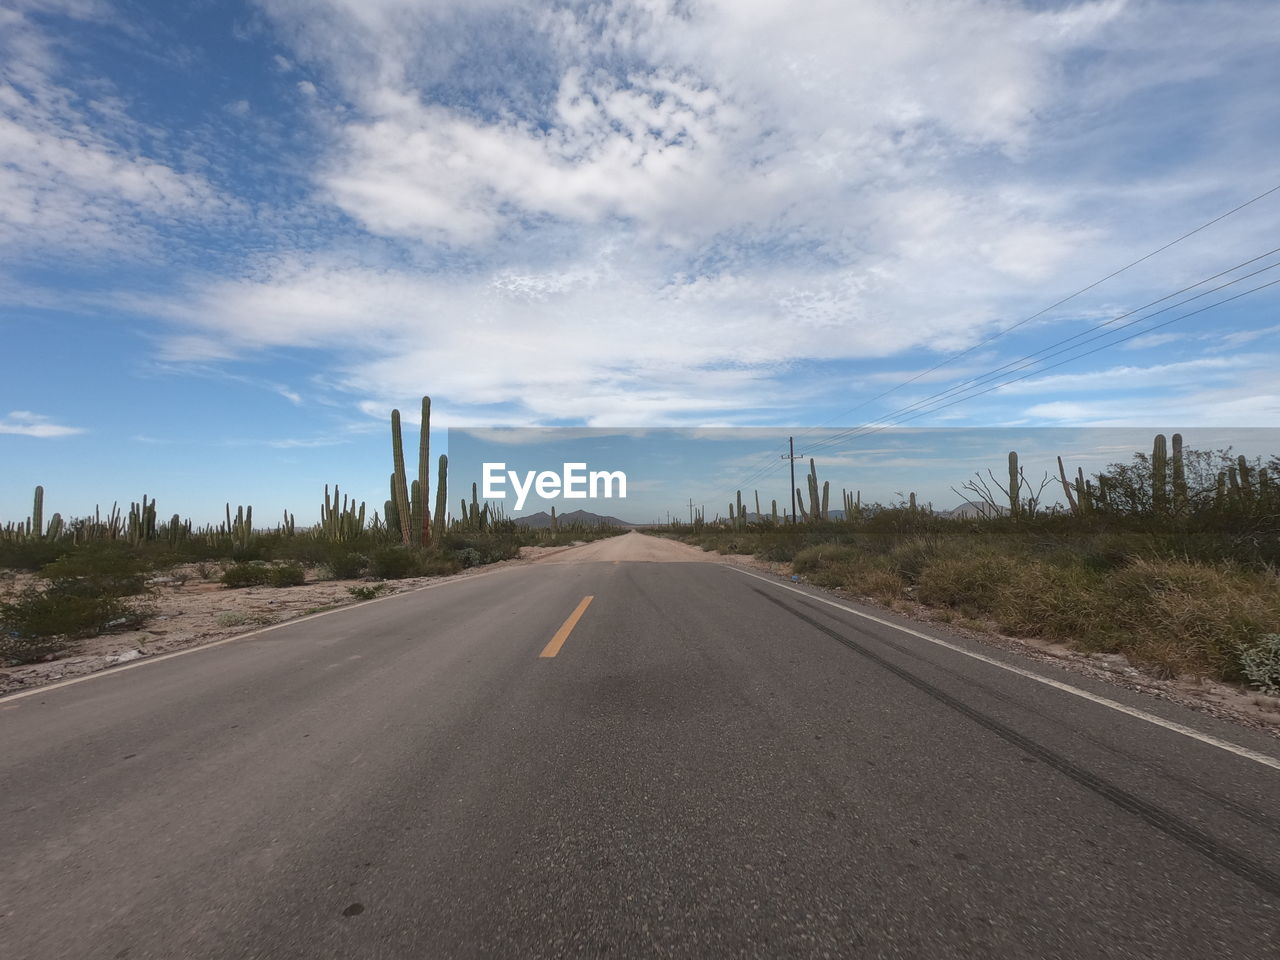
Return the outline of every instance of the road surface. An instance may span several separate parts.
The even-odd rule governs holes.
[[[877,612],[633,535],[513,566],[0,702],[0,792],[4,805],[0,954],[13,960],[116,958],[758,957],[1259,958],[1276,956],[1280,926],[1280,750],[1271,738],[963,639]]]

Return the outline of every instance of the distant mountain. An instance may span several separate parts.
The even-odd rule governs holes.
[[[600,515],[583,510],[576,510],[562,514],[557,513],[556,522],[564,525],[575,524],[581,524],[589,526],[606,526],[631,527],[636,525],[615,517]],[[535,529],[541,529],[551,527],[551,518],[548,512],[542,511],[531,515],[514,518],[516,523]]]

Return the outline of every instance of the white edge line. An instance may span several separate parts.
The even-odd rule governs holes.
[[[834,607],[851,614],[915,637],[1070,694],[1153,724],[1280,771],[1280,760],[1270,756],[1213,736],[1122,703],[965,648],[947,641],[855,609],[846,605],[726,564],[727,568],[782,589],[797,593],[809,599]]]
[[[441,581],[367,600],[340,606],[333,609],[282,621],[253,631],[224,638],[184,649],[142,658],[122,664],[108,667],[83,675],[6,694],[0,697],[0,705],[60,688],[88,681],[117,675],[128,670],[183,656],[197,653],[223,645],[261,635],[279,629],[292,626],[333,614],[346,612],[361,607],[461,582],[471,581],[502,572],[497,569]]]

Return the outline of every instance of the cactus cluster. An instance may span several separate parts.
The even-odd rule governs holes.
[[[323,537],[332,542],[349,542],[357,539],[364,533],[366,518],[366,504],[362,501],[357,505],[356,501],[340,494],[339,487],[335,484],[331,500],[327,483],[324,492],[324,501],[321,507],[320,532]],[[292,529],[292,515],[288,515],[288,521]]]
[[[390,497],[385,506],[386,525],[393,536],[398,532],[400,541],[407,546],[429,546],[433,536],[442,533],[442,523],[432,524],[430,506],[429,459],[430,397],[423,396],[422,400],[419,451],[418,476],[409,484],[406,474],[400,412],[396,408],[391,414],[393,469],[390,479]],[[447,459],[441,457],[436,508],[437,517],[443,516],[444,499],[440,494],[447,486]]]
[[[254,534],[252,523],[252,506],[238,506],[237,511],[233,521],[229,502],[225,506],[226,516],[225,527],[219,529],[225,536],[229,537],[234,547],[240,550],[247,550],[253,542]]]

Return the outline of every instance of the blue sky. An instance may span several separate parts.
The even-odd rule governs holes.
[[[0,390],[0,519],[26,517],[34,483],[46,485],[49,507],[72,515],[148,493],[167,511],[213,519],[225,500],[314,519],[325,481],[381,504],[388,470],[387,411],[432,394],[437,428],[494,425],[841,427],[892,416],[895,411],[1280,246],[1279,192],[988,344],[986,338],[1280,182],[1280,7],[1259,2],[1002,2],[998,0],[538,3],[497,0],[281,0],[184,4],[90,0],[0,0],[0,317],[7,350]],[[1280,427],[1275,287],[1157,329],[1147,327],[1280,276],[1279,268],[1125,330],[1143,335],[981,396],[928,411],[914,426]],[[1275,254],[1210,285],[1269,266]]]

